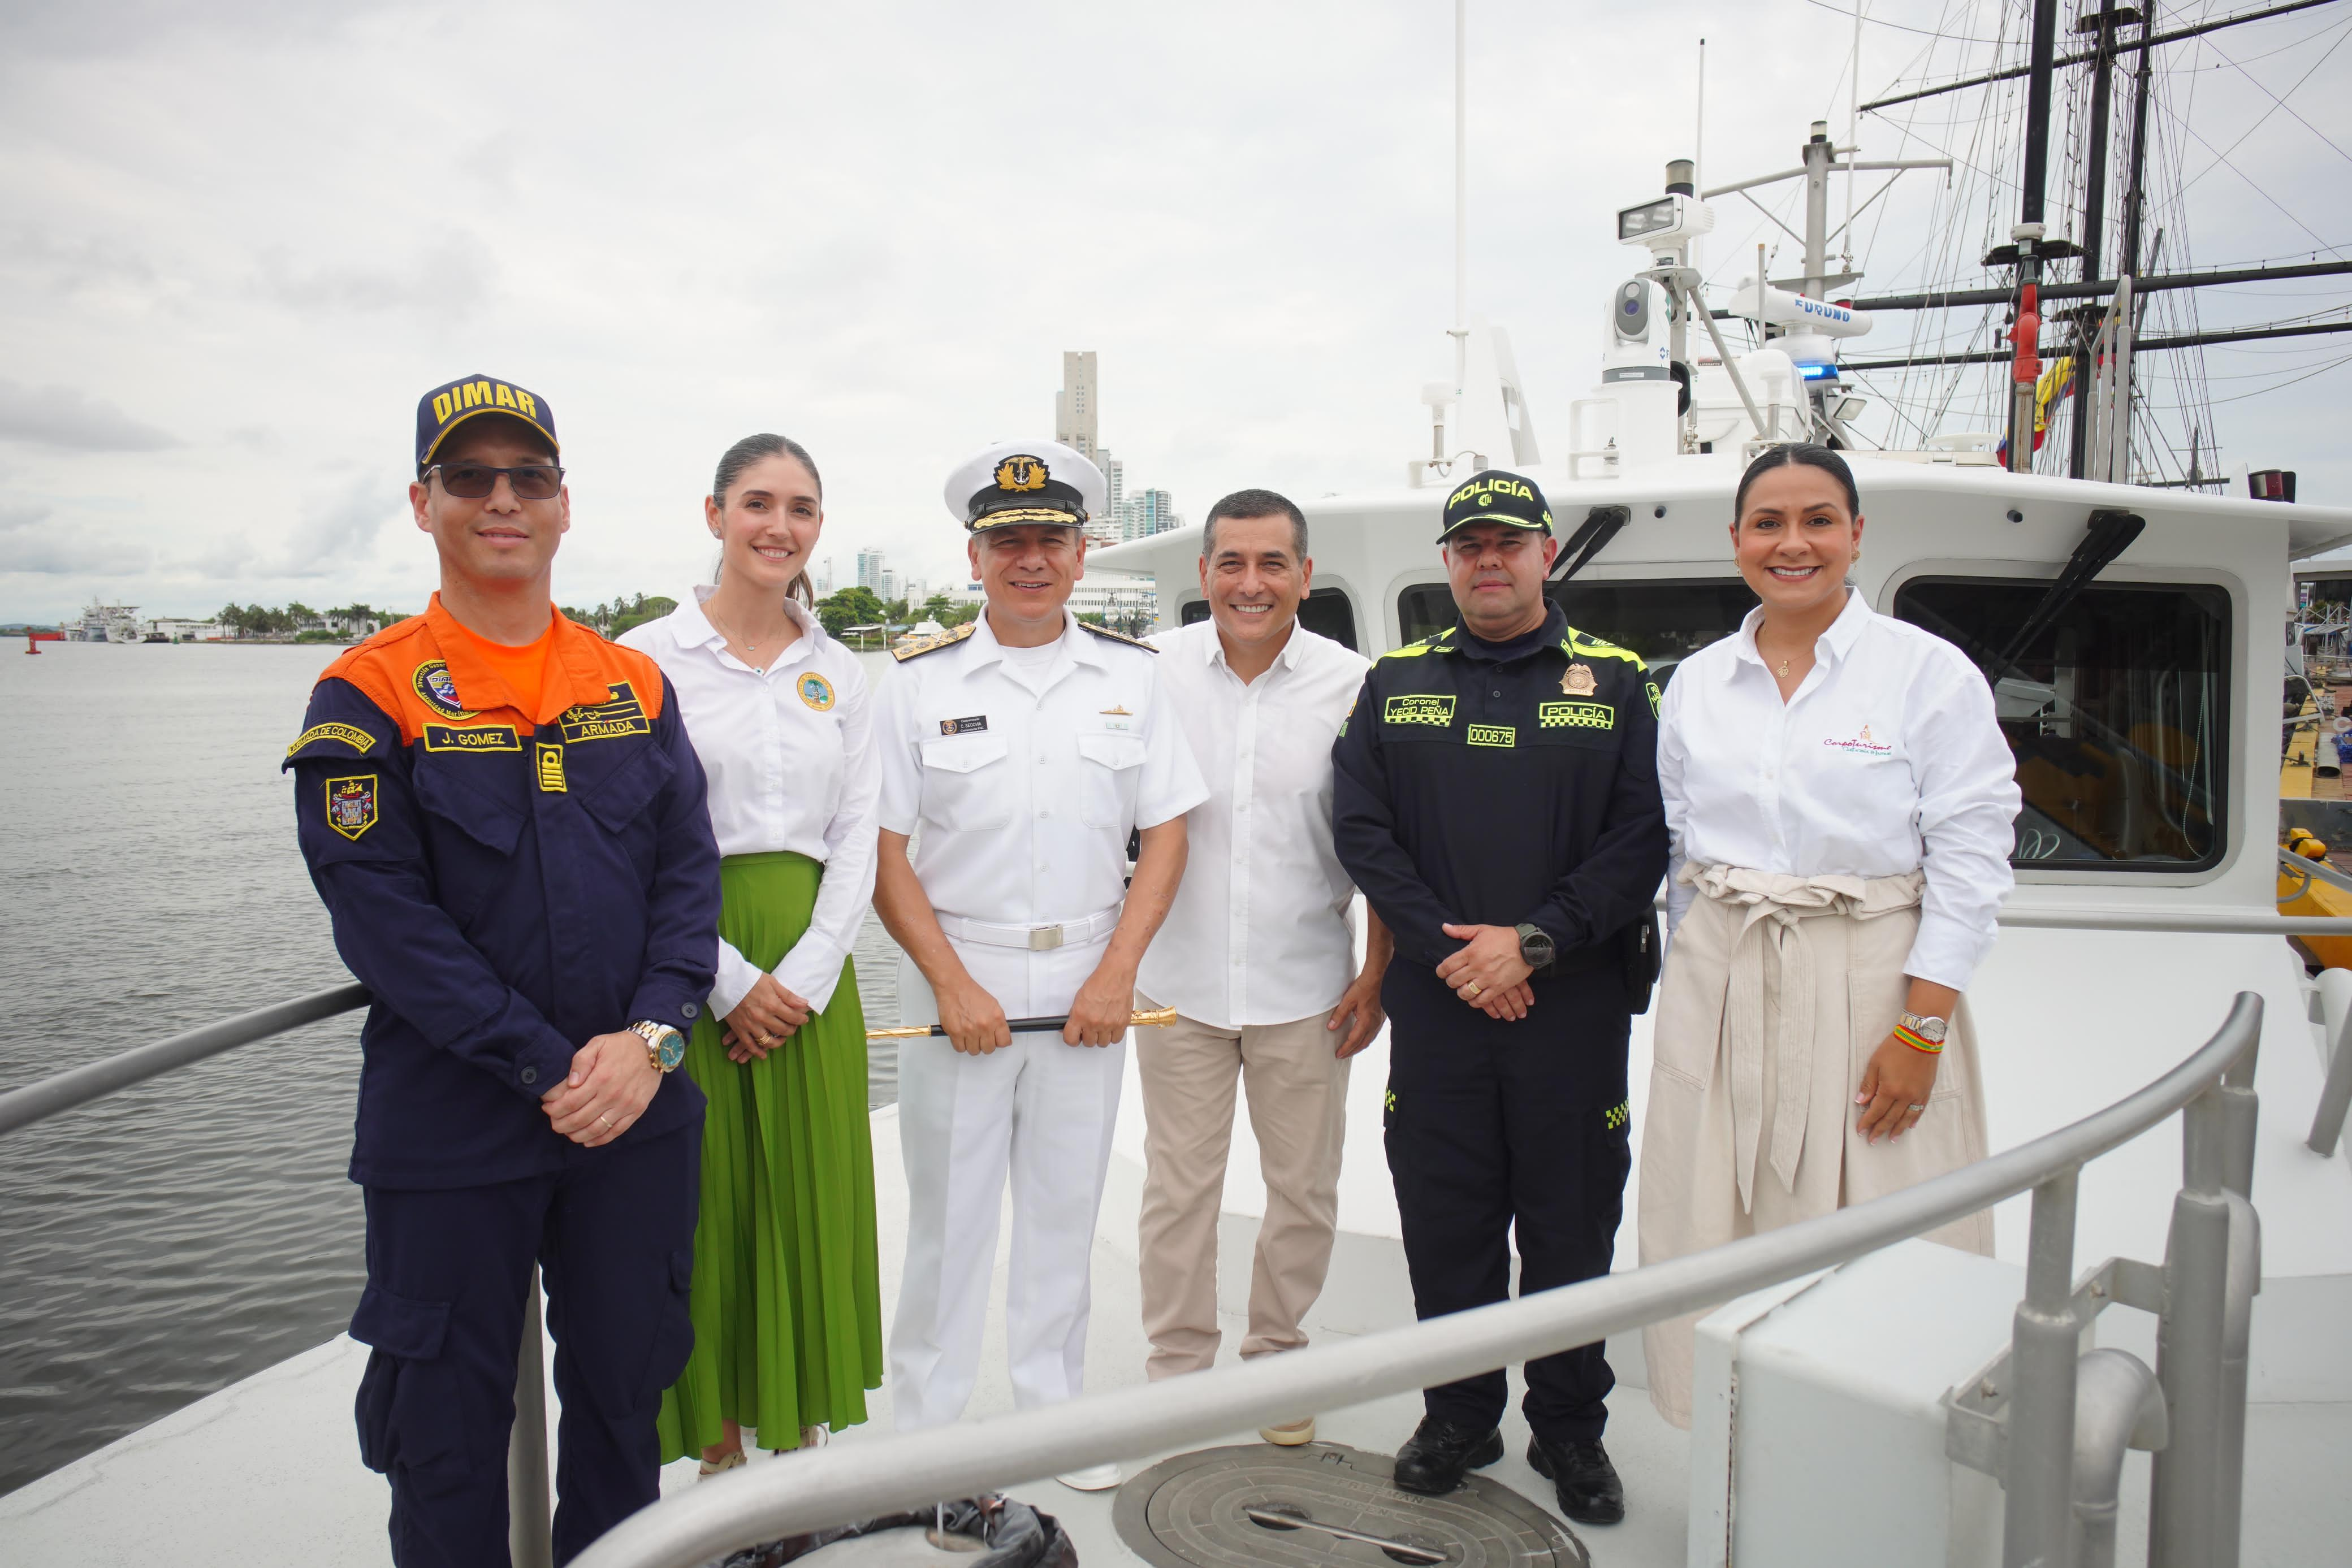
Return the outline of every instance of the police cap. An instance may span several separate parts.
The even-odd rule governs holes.
[[[1457,486],[1448,497],[1444,508],[1440,543],[1460,529],[1477,523],[1495,522],[1523,528],[1552,532],[1552,518],[1541,490],[1531,479],[1507,471],[1487,469]]]
[[[551,409],[544,400],[513,383],[474,374],[433,389],[421,396],[417,408],[415,458],[420,476],[431,464],[437,450],[454,428],[466,421],[488,414],[508,416],[534,430],[546,440],[551,455],[561,455]]]
[[[1102,509],[1107,500],[1107,486],[1099,468],[1073,448],[1050,440],[997,443],[957,466],[948,477],[943,495],[950,514],[972,532],[1023,523],[1078,527]]]

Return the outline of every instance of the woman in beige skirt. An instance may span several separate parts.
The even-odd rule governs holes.
[[[2020,796],[1988,683],[1956,646],[1911,624],[1874,613],[1845,580],[1859,554],[1864,521],[1852,473],[1835,452],[1812,444],[1769,448],[1741,478],[1731,532],[1738,567],[1761,602],[1738,632],[1682,662],[1663,697],[1658,766],[1672,840],[1668,946],[1641,1156],[1640,1260],[1646,1265],[1868,1200],[1985,1156],[1986,1137],[1977,1044],[1962,994],[1994,938],[1996,915],[2013,881],[2008,860]],[[1644,1331],[1649,1387],[1654,1406],[1677,1427],[1690,1424],[1694,1316]],[[1989,1253],[1991,1217],[1982,1212],[1930,1233],[1931,1240]]]

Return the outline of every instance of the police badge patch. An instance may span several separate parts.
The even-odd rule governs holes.
[[[1590,696],[1597,690],[1597,680],[1591,667],[1581,662],[1570,664],[1561,680],[1560,688],[1564,694],[1572,696]]]
[[[453,719],[465,720],[477,716],[476,711],[465,709],[459,702],[453,678],[449,675],[445,660],[434,659],[419,664],[412,674],[412,686],[419,697],[436,712]]]
[[[326,779],[324,788],[327,822],[333,830],[349,840],[357,841],[378,821],[377,774]]]

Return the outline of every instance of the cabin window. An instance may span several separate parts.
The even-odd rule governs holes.
[[[2017,758],[2021,803],[2011,862],[2027,869],[2193,870],[2217,864],[2226,846],[2230,601],[2224,590],[2204,585],[2096,584],[2086,589],[2019,649],[2011,644],[2051,590],[2049,581],[1927,578],[1906,582],[1896,594],[1893,613],[1957,643],[1979,666],[2009,655],[1992,676],[1999,722]]]
[[[1298,609],[1298,622],[1307,630],[1338,642],[1353,652],[1359,650],[1353,605],[1344,591],[1337,588],[1313,589]],[[1204,599],[1192,599],[1180,606],[1180,624],[1191,625],[1211,618],[1210,605]]]
[[[1570,624],[1583,632],[1629,649],[1643,657],[1663,691],[1682,658],[1735,632],[1757,599],[1741,580],[1732,577],[1634,580],[1579,578],[1546,585],[1548,597],[1559,605]],[[1399,616],[1403,640],[1413,642],[1453,624],[1457,613],[1447,583],[1408,586],[1399,596]]]

